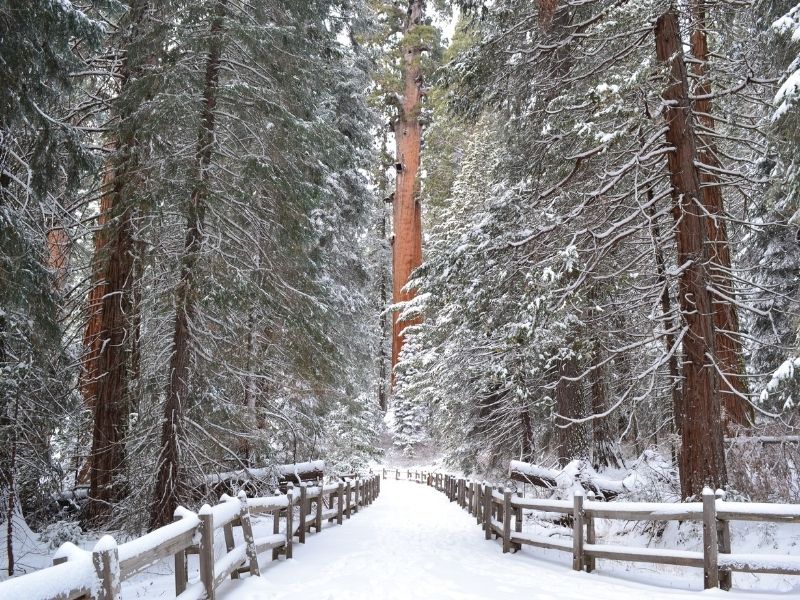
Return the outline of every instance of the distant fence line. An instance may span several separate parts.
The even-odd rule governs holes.
[[[380,492],[380,476],[370,476],[363,479],[312,486],[303,483],[296,487],[290,486],[286,494],[249,498],[241,491],[237,497],[223,496],[216,506],[204,505],[197,514],[180,506],[175,514],[175,522],[119,546],[111,536],[104,536],[89,553],[70,543],[63,544],[54,556],[53,566],[0,583],[0,598],[34,600],[118,600],[121,592],[121,583],[157,561],[173,556],[175,563],[175,596],[181,600],[214,600],[216,589],[228,578],[237,579],[243,574],[260,577],[258,555],[271,550],[273,561],[281,555],[291,559],[294,537],[302,544],[312,529],[319,533],[325,520],[339,524],[375,500]],[[254,538],[251,517],[266,514],[273,516],[273,535]],[[189,585],[188,554],[197,554],[199,559],[199,580]],[[226,553],[217,560],[214,551],[215,535],[220,529],[224,535]],[[236,545],[233,527],[241,527],[243,542]]]
[[[573,570],[594,571],[596,559],[665,564],[703,568],[704,588],[731,589],[731,572],[800,575],[800,556],[731,553],[730,521],[743,521],[800,524],[800,505],[724,502],[721,492],[716,493],[707,488],[702,494],[702,502],[679,503],[625,502],[599,502],[592,491],[585,496],[579,489],[571,501],[527,498],[515,494],[512,490],[443,473],[383,468],[383,478],[405,479],[433,487],[473,515],[489,540],[493,534],[502,541],[502,550],[506,553],[525,545],[571,553]],[[701,522],[703,530],[703,552],[596,544],[595,520],[600,518],[633,521],[686,521]],[[562,541],[522,532],[523,509],[565,515],[572,518],[572,540]]]

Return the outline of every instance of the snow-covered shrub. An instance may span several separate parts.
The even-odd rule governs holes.
[[[75,521],[57,521],[46,526],[39,536],[41,542],[51,549],[56,549],[66,542],[70,542],[77,545],[82,538],[83,532],[79,523]]]
[[[634,463],[629,473],[622,482],[626,490],[619,497],[628,501],[669,502],[680,502],[680,487],[678,471],[673,462],[652,448],[644,451]]]
[[[794,503],[800,502],[800,474],[798,470],[800,463],[800,445],[795,441],[779,441],[785,432],[782,428],[774,427],[755,432],[762,435],[735,438],[727,450],[727,461],[730,487],[734,490],[734,496],[739,496],[750,501]],[[736,499],[730,496],[726,499]]]

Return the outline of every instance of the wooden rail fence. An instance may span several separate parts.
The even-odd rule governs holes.
[[[800,555],[732,554],[729,525],[731,521],[746,521],[800,524],[800,505],[725,502],[722,493],[705,489],[699,503],[599,502],[591,491],[586,496],[578,490],[572,501],[525,498],[508,489],[443,473],[383,468],[383,478],[405,479],[433,487],[473,515],[488,539],[501,539],[504,553],[519,549],[523,544],[572,554],[572,569],[590,572],[595,569],[596,559],[665,564],[703,568],[705,588],[731,589],[731,572],[800,575]],[[598,544],[595,531],[595,519],[615,519],[629,521],[690,521],[702,523],[703,537],[703,552]],[[565,515],[572,518],[572,540],[558,540],[523,532],[523,510]]]
[[[241,575],[260,576],[258,555],[269,551],[273,561],[281,555],[291,559],[294,537],[302,544],[310,531],[321,532],[325,520],[339,524],[373,502],[380,492],[380,476],[370,476],[364,479],[313,486],[304,483],[297,487],[290,486],[286,494],[267,497],[248,498],[243,491],[237,497],[223,496],[217,506],[204,505],[197,514],[180,506],[175,512],[175,522],[119,546],[111,536],[104,536],[89,553],[69,543],[62,545],[54,556],[53,566],[0,583],[0,598],[34,600],[116,600],[120,597],[121,583],[159,560],[173,556],[175,567],[175,595],[179,600],[202,599],[214,600],[216,590],[227,578],[238,579]],[[271,514],[273,518],[273,534],[255,539],[251,518]],[[199,579],[189,585],[187,556],[198,554]],[[220,558],[215,558],[215,537],[221,529],[227,552]],[[243,542],[236,545],[234,527],[241,528]]]

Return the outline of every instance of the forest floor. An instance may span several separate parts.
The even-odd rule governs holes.
[[[702,572],[688,569],[685,577],[664,578],[654,585],[631,578],[647,579],[647,573],[637,572],[626,578],[625,574],[604,572],[602,566],[593,574],[570,571],[571,557],[563,555],[557,560],[531,549],[504,555],[498,541],[485,541],[483,533],[472,517],[432,488],[406,481],[383,480],[380,498],[339,527],[331,526],[321,535],[311,535],[305,545],[295,544],[294,558],[289,561],[263,562],[262,578],[246,578],[226,583],[219,597],[223,600],[253,600],[309,598],[330,599],[455,599],[472,600],[493,598],[551,600],[603,600],[731,597],[742,598],[767,598],[767,593],[709,591],[700,593],[690,590],[702,587]],[[670,582],[677,588],[668,590]]]

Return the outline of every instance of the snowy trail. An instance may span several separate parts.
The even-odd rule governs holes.
[[[262,577],[228,582],[218,597],[224,600],[294,599],[298,597],[361,599],[484,599],[493,598],[549,600],[607,600],[634,599],[661,600],[683,598],[731,597],[729,593],[719,591],[697,592],[674,590],[611,578],[598,573],[590,574],[571,571],[566,559],[560,564],[552,564],[525,551],[504,555],[498,542],[487,542],[473,518],[432,488],[410,482],[384,480],[380,498],[341,527],[333,525],[319,535],[311,535],[304,546],[296,543],[293,560],[262,564]],[[766,596],[733,592],[737,598]]]

